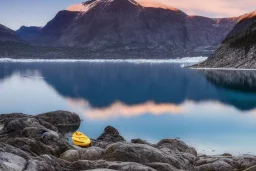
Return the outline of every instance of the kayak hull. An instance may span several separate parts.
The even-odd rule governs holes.
[[[83,147],[89,147],[91,144],[90,138],[88,137],[84,134],[78,131],[77,131],[73,134],[72,139],[73,143],[78,146]]]

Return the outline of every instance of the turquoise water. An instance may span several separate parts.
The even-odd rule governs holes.
[[[211,154],[229,152],[237,154],[244,153],[256,154],[254,143],[256,139],[256,71],[245,71],[193,70],[181,68],[180,64],[162,63],[153,63],[97,62],[51,63],[0,63],[0,113],[6,113],[21,112],[29,114],[35,114],[57,110],[66,110],[78,113],[83,120],[79,130],[96,139],[107,125],[115,126],[127,140],[134,138],[141,138],[151,142],[156,142],[163,138],[179,138],[189,144],[196,147],[199,152]]]

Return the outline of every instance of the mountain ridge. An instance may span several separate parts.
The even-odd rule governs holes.
[[[256,11],[253,12],[245,15],[242,18],[236,25],[213,55],[204,62],[196,66],[197,67],[207,67],[218,68],[222,67],[227,68],[233,67],[231,68],[256,68],[256,60],[255,62],[256,54]]]
[[[17,42],[23,42],[23,41],[16,33],[16,32],[1,24],[0,25],[0,41]]]
[[[102,58],[105,58],[104,52],[110,52],[115,53],[114,56],[130,54],[128,51],[133,51],[132,55],[128,55],[127,58],[172,58],[190,56],[207,56],[213,52],[237,22],[237,18],[221,18],[217,19],[198,16],[190,16],[182,11],[175,8],[163,8],[145,7],[141,5],[136,1],[124,0],[94,0],[83,3],[85,10],[71,11],[65,10],[61,11],[39,31],[32,41],[26,40],[33,44],[43,46],[74,47],[88,49],[97,51],[97,58],[102,55]]]

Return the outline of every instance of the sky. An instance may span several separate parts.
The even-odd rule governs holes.
[[[69,6],[75,4],[80,3],[84,0],[0,0],[0,23],[14,30],[18,29],[21,25],[30,26],[43,26],[55,16],[58,11],[66,9]],[[249,12],[256,10],[256,0],[144,0],[147,1],[155,1],[180,9],[190,15],[200,15],[210,17],[232,17],[242,15]]]

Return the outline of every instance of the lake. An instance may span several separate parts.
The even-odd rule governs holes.
[[[102,132],[107,125],[115,126],[126,139],[139,138],[155,143],[164,138],[178,138],[195,147],[200,153],[215,154],[229,152],[234,154],[249,153],[256,154],[255,142],[256,138],[256,71],[200,70],[195,70],[183,68],[178,64],[167,62],[108,62],[101,61],[97,62],[50,62],[22,63],[0,62],[0,113],[7,113],[20,112],[28,114],[37,114],[57,110],[65,110],[78,113],[83,120],[79,130],[91,137],[96,139]]]

